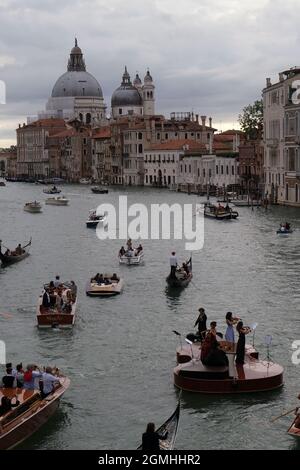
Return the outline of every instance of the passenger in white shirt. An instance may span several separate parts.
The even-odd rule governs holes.
[[[57,275],[54,282],[54,287],[57,288],[61,283],[60,278],[61,277]]]
[[[53,375],[52,372],[52,368],[50,367],[46,367],[46,371],[42,374],[43,386],[43,392],[42,394],[43,398],[52,393],[54,389],[56,384],[60,384],[59,377]]]

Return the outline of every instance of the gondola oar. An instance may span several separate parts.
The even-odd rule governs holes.
[[[181,334],[175,330],[172,330],[175,335],[179,336],[181,348],[182,350],[182,345]]]
[[[278,419],[291,413],[296,410],[297,407],[294,408],[288,411],[283,413],[280,415],[276,417],[271,420],[272,423],[276,421]]]

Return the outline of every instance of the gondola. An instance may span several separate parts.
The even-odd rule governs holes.
[[[160,441],[160,450],[173,450],[174,448],[177,432],[179,422],[180,412],[180,396],[178,402],[178,403],[176,408],[172,415],[155,431],[160,435],[164,435],[168,431],[168,435],[167,439]],[[138,450],[142,450],[142,444],[136,449]]]
[[[300,428],[296,427],[295,424],[297,417],[298,416],[296,416],[291,425],[287,431],[288,434],[294,437],[299,438],[300,438]]]
[[[108,193],[108,189],[103,188],[99,186],[97,187],[92,187],[91,190],[93,193],[98,194],[106,194]]]
[[[176,271],[175,276],[171,276],[171,273],[167,276],[166,281],[169,287],[174,288],[183,288],[187,287],[190,282],[191,281],[193,276],[192,271],[192,260],[190,257],[190,260],[186,263],[189,267],[189,271],[188,275],[182,268],[178,271],[179,270]]]
[[[12,255],[7,255],[2,253],[1,244],[2,241],[0,239],[0,260],[2,264],[2,266],[7,266],[13,264],[22,260],[29,256],[29,251],[26,251],[25,248],[31,245],[31,238],[29,242],[29,243],[23,246],[22,248],[24,251],[22,254],[18,255],[14,254],[16,255],[10,254]]]

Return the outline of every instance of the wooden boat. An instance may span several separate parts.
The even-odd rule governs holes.
[[[29,202],[24,205],[24,210],[31,213],[40,213],[42,212],[42,208],[41,204],[37,201],[33,201],[35,202]]]
[[[99,284],[93,279],[87,283],[86,288],[86,294],[89,296],[98,297],[102,296],[105,297],[114,296],[120,294],[123,289],[124,283],[123,278],[118,278],[118,280],[112,279],[111,275],[108,276],[106,275],[103,277],[110,282]]]
[[[57,306],[46,308],[42,305],[43,292],[38,300],[36,312],[37,316],[37,326],[40,328],[70,328],[74,326],[75,320],[75,316],[77,301],[77,296],[73,297],[71,305],[71,311],[67,313],[62,309],[58,310]],[[62,296],[65,296],[67,290],[71,289],[71,284],[67,282],[62,282],[63,287]],[[45,288],[50,286],[49,285],[45,285]]]
[[[19,254],[15,254],[15,252],[9,252],[12,254],[3,254],[1,245],[2,241],[0,239],[0,260],[2,264],[2,266],[7,266],[18,262],[24,259],[29,256],[29,251],[24,249],[31,245],[31,239],[28,244],[27,244],[22,247],[23,253],[18,255]]]
[[[92,187],[91,190],[93,193],[98,194],[106,194],[108,193],[108,189],[103,188],[100,186],[95,186],[97,187]]]
[[[70,385],[70,380],[66,377],[59,377],[60,385],[49,395],[42,400],[39,390],[29,390],[13,388],[0,388],[0,399],[4,396],[11,398],[17,394],[20,404],[4,415],[0,419],[0,450],[5,450],[13,448],[25,440],[33,434],[44,424],[45,424],[58,408],[60,399]]]
[[[286,229],[285,227],[282,227],[275,232],[280,235],[285,235],[293,233],[293,231],[290,227],[290,229]]]
[[[57,194],[61,193],[61,190],[55,186],[51,187],[53,188],[44,189],[43,192],[46,194]]]
[[[180,397],[176,408],[172,415],[155,431],[162,436],[168,433],[167,439],[163,440],[160,440],[160,450],[173,450],[174,448],[177,432],[179,422],[180,414]],[[136,449],[138,450],[142,450],[142,444]]]
[[[259,360],[259,354],[251,345],[246,345],[245,365],[236,365],[234,361],[235,355],[235,351],[228,347],[226,341],[219,343],[227,355],[229,362],[229,366],[204,366],[200,359],[200,343],[184,344],[179,347],[176,352],[178,365],[174,369],[174,382],[175,386],[183,390],[200,393],[211,394],[226,394],[247,393],[267,391],[279,388],[283,385],[283,367],[269,360]]]
[[[125,253],[125,255],[121,256],[119,256],[119,262],[120,264],[131,265],[137,265],[141,264],[144,260],[144,253],[142,249],[137,255],[133,254],[132,257]]]
[[[189,284],[193,277],[192,270],[192,260],[190,257],[190,260],[186,263],[189,267],[189,273],[187,274],[185,270],[183,268],[177,269],[175,273],[175,277],[170,275],[172,274],[171,273],[167,276],[166,281],[169,287],[174,288],[184,288]]]
[[[59,196],[57,197],[47,198],[45,202],[45,204],[50,205],[64,206],[68,205],[69,201],[68,199],[63,196]]]
[[[237,211],[235,211],[231,208],[229,207],[226,211],[226,208],[222,206],[220,207],[216,205],[209,203],[205,203],[204,210],[204,216],[207,217],[214,218],[220,220],[227,220],[236,219],[239,215]]]
[[[103,227],[107,226],[107,219],[105,215],[97,215],[95,209],[89,211],[89,217],[87,221],[86,222],[86,227],[89,228],[95,228],[99,225],[97,224],[103,225]]]
[[[300,428],[296,427],[295,424],[298,417],[299,416],[296,416],[291,425],[287,431],[288,434],[294,437],[299,438],[300,438]]]

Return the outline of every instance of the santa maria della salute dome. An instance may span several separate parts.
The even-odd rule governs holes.
[[[77,39],[75,39],[75,45],[71,50],[68,62],[67,71],[59,77],[53,87],[51,95],[46,105],[46,109],[38,114],[38,119],[53,117],[58,118],[62,118],[67,120],[76,118],[87,124],[98,125],[107,120],[106,113],[106,105],[104,101],[102,88],[97,79],[87,71],[82,51],[78,44]],[[112,95],[111,103],[112,109],[111,113],[113,118],[117,118],[126,115],[151,115],[155,114],[154,86],[151,75],[148,71],[143,84],[137,73],[132,85],[126,66],[122,82]]]

